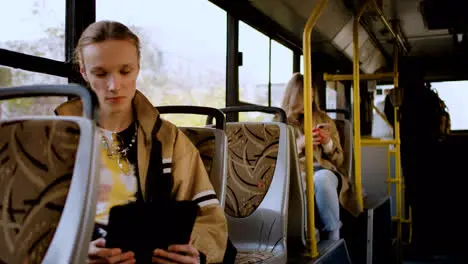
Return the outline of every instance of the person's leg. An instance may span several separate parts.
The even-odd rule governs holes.
[[[314,173],[314,179],[315,197],[320,216],[324,225],[324,230],[330,233],[329,239],[333,240],[337,240],[340,238],[339,233],[342,224],[340,220],[339,211],[339,200],[337,188],[338,188],[338,178],[332,171],[323,169]]]

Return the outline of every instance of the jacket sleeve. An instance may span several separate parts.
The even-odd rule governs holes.
[[[329,152],[323,151],[324,158],[328,160],[334,165],[338,168],[342,168],[344,161],[344,156],[340,141],[340,137],[335,123],[332,119],[327,116],[324,118],[329,125],[330,123],[330,134],[333,144]]]
[[[177,200],[193,200],[197,202],[200,207],[200,212],[195,224],[192,234],[192,240],[195,248],[206,257],[207,263],[222,263],[227,243],[227,222],[223,211],[220,205],[208,176],[205,168],[198,151],[184,134],[178,129],[173,154],[173,168],[174,187],[173,192]]]

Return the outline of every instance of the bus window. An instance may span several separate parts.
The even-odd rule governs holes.
[[[7,100],[0,100],[0,119],[4,119],[22,116],[25,115],[54,115],[54,109],[59,105],[67,100],[67,97],[59,97],[40,97],[22,98]],[[36,84],[67,84],[68,82],[67,78],[33,72],[2,66],[0,66],[0,87],[5,87]]]
[[[335,82],[327,82],[326,91],[326,109],[337,109],[337,92],[334,87],[332,87],[329,85]],[[328,114],[332,119],[336,119],[337,117],[336,113],[328,113]]]
[[[65,61],[65,5],[66,1],[60,0],[35,1],[27,0],[16,0],[9,2],[3,2],[0,11],[0,23],[2,26],[0,29],[0,48],[27,54],[61,61]]]
[[[287,82],[291,78],[293,71],[293,53],[291,49],[287,48],[281,44],[242,22],[239,22],[239,50],[243,55],[243,64],[239,68],[239,98],[241,102],[258,105],[280,107]],[[239,113],[239,120],[244,121],[271,121],[271,117],[267,115],[259,113]],[[271,96],[269,99],[269,83],[271,86]]]
[[[468,106],[466,103],[466,98],[468,98],[468,81],[453,81],[449,82],[435,82],[431,83],[433,89],[438,93],[440,98],[444,101],[447,107],[448,111],[450,115],[451,125],[451,130],[468,130]]]
[[[304,73],[304,66],[303,55],[301,55],[300,58],[300,71],[303,75]]]
[[[226,59],[226,41],[227,37],[226,20],[226,12],[208,1],[204,0],[177,0],[165,1],[143,0],[137,3],[125,0],[101,0],[96,2],[96,20],[116,20],[129,26],[140,38],[142,47],[141,70],[137,86],[139,90],[145,94],[154,105],[193,105],[220,108],[225,107]],[[205,116],[167,115],[166,118],[177,125],[196,126],[205,123]]]
[[[274,115],[266,113],[252,112],[247,112],[245,113],[239,113],[239,121],[242,122],[272,122],[274,119]]]
[[[242,52],[243,64],[239,68],[239,97],[240,101],[264,106],[268,106],[268,93],[269,71],[269,43],[270,39],[265,35],[246,24],[242,22],[239,22],[239,51]]]
[[[289,49],[275,41],[276,40],[271,40],[271,106],[277,107],[281,107],[281,103],[286,86],[287,82],[288,82],[292,75],[293,69],[293,52]]]

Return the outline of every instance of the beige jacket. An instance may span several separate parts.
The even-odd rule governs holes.
[[[345,175],[345,170],[343,167],[344,157],[343,150],[341,146],[339,134],[335,123],[324,111],[319,110],[315,112],[313,119],[313,127],[319,124],[325,123],[330,124],[329,128],[331,136],[332,146],[326,153],[323,146],[314,146],[314,162],[320,163],[320,166],[326,169],[337,172],[341,175],[342,183],[341,191],[339,196],[341,205],[351,213],[356,216],[363,211],[358,204],[354,190],[353,185],[350,181],[348,175]],[[305,174],[306,167],[305,150],[303,146],[298,149],[299,153],[299,159],[301,170]],[[303,124],[299,126],[295,126],[296,138],[299,139],[304,135],[304,129]]]
[[[193,230],[192,237],[194,247],[205,255],[208,263],[221,263],[225,252],[227,240],[227,222],[223,211],[217,199],[213,197],[214,191],[198,151],[186,136],[176,126],[165,120],[161,120],[161,126],[156,135],[157,139],[161,142],[163,147],[162,151],[163,163],[170,167],[174,183],[172,193],[176,200],[197,200],[201,209]],[[158,112],[142,93],[137,91],[133,100],[133,104],[139,124],[137,138],[138,169],[143,197],[145,197],[145,186],[152,143],[152,130],[159,116]],[[63,115],[82,116],[82,101],[75,99],[63,104],[56,109],[57,114]]]

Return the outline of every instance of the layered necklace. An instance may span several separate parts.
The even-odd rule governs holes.
[[[127,175],[130,173],[131,169],[130,163],[128,159],[128,153],[135,144],[137,135],[137,122],[135,122],[135,131],[130,141],[126,147],[124,142],[118,133],[112,131],[112,141],[113,142],[109,143],[108,138],[104,135],[101,129],[101,146],[103,146],[107,153],[108,158],[116,161],[119,168],[123,173]]]

